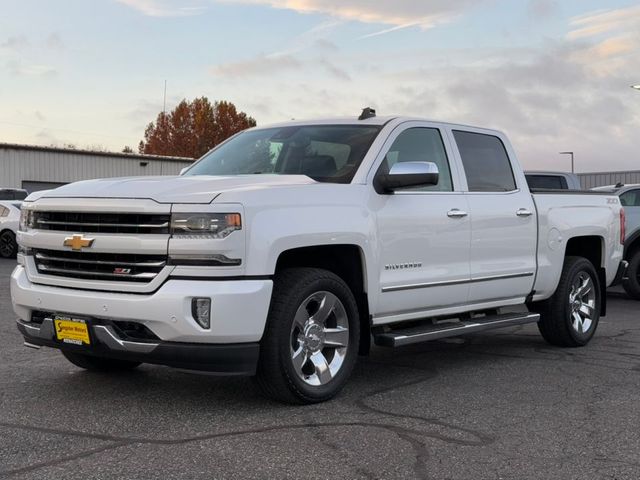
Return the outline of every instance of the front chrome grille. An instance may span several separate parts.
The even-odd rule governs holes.
[[[160,255],[122,254],[109,253],[61,251],[47,250],[33,250],[37,271],[42,274],[78,279],[148,283],[154,279],[166,265],[167,257]]]
[[[166,214],[109,213],[52,211],[34,211],[33,225],[35,229],[42,230],[60,231],[82,233],[118,233],[141,234],[169,234],[170,215]]]

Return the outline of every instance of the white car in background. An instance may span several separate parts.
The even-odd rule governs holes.
[[[20,207],[22,202],[18,201],[0,201],[0,258],[15,258],[17,253],[16,233],[18,229],[20,214]]]

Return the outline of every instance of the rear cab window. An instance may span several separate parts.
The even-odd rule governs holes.
[[[460,154],[470,192],[510,192],[516,190],[516,183],[511,164],[505,146],[497,136],[454,129],[453,134]]]
[[[528,174],[526,176],[527,182],[530,188],[535,189],[568,189],[568,185],[565,178],[561,176],[555,175],[548,175]]]

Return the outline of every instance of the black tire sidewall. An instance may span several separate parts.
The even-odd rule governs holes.
[[[631,256],[629,260],[629,264],[625,276],[626,277],[623,281],[623,287],[627,294],[633,299],[640,300],[640,283],[638,278],[638,274],[640,269],[640,249],[636,249]]]
[[[280,318],[272,318],[268,320],[279,323],[277,343],[279,358],[279,364],[287,381],[296,392],[297,396],[312,402],[325,400],[332,397],[341,390],[350,374],[357,358],[359,339],[359,321],[357,304],[353,295],[347,285],[338,277],[327,271],[315,270],[319,274],[317,278],[305,282],[297,289],[288,292],[288,300],[285,308],[278,312]],[[349,345],[344,362],[336,376],[326,385],[312,386],[305,383],[295,372],[291,358],[290,345],[290,337],[294,316],[300,305],[311,295],[320,291],[326,291],[336,295],[343,305],[346,311],[349,323]],[[313,270],[308,271],[309,279],[313,274]]]
[[[1,251],[0,253],[0,257],[5,258],[15,258],[17,253],[17,245],[16,238],[14,233],[8,230],[3,232],[0,234],[0,238],[2,238],[7,237],[11,239],[11,242],[13,246],[12,251],[12,253],[8,256],[4,255]]]

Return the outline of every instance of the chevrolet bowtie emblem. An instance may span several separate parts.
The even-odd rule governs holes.
[[[71,249],[75,251],[79,251],[83,249],[83,248],[87,248],[91,247],[95,239],[84,238],[83,235],[74,235],[71,237],[66,237],[64,241],[63,245],[67,247],[71,247]]]

